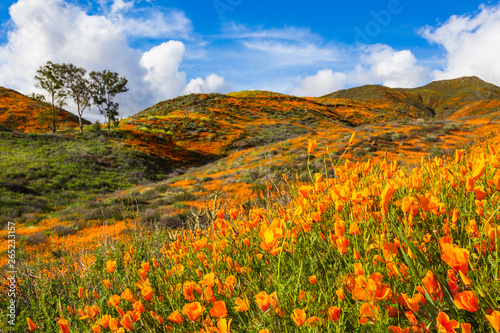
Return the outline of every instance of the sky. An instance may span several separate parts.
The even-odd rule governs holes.
[[[308,2],[288,0],[191,0],[28,0],[4,1],[0,1],[0,85],[27,94],[38,91],[34,78],[37,69],[48,61],[73,64],[91,71],[112,70],[127,78],[129,91],[118,96],[121,116],[125,118],[161,101],[190,93],[228,92],[246,90],[265,90],[301,96],[319,96],[342,89],[367,84],[379,84],[391,87],[418,87],[432,81],[473,75],[500,86],[500,5],[499,1],[413,0],[354,0],[350,1],[312,0]],[[99,118],[95,108],[83,116],[90,120]],[[66,109],[74,112],[71,103]]]

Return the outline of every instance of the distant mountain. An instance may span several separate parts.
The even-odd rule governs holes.
[[[9,130],[13,130],[21,132],[46,132],[47,128],[38,121],[37,116],[41,111],[50,108],[49,104],[37,101],[14,90],[0,87],[0,129]],[[66,127],[74,128],[78,127],[78,117],[72,113],[62,110],[60,118],[62,124],[62,128]],[[88,120],[82,119],[85,125],[90,124]]]
[[[484,81],[477,77],[473,76],[448,80],[434,81],[422,87],[409,89],[401,88],[390,88],[378,85],[368,85],[342,90],[321,97],[327,99],[339,98],[371,103],[379,106],[380,111],[387,110],[393,110],[402,115],[419,116],[423,118],[434,117],[440,119],[453,119],[481,115],[493,115],[500,110],[500,87]]]

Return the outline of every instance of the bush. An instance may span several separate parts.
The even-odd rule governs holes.
[[[31,245],[36,245],[45,243],[47,240],[47,238],[45,234],[41,232],[37,232],[22,238],[25,243]]]
[[[59,236],[65,236],[67,235],[76,233],[77,229],[78,228],[62,225],[57,225],[52,228],[52,230]]]
[[[101,127],[102,125],[99,120],[97,120],[90,126],[92,126],[91,129],[93,132],[98,133],[101,131]]]

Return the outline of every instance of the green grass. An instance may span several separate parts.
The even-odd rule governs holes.
[[[124,149],[103,136],[70,136],[35,134],[16,134],[0,131],[0,210],[1,222],[20,217],[23,213],[32,214],[46,213],[58,207],[65,206],[77,200],[128,188],[132,186],[161,179],[169,171],[167,167],[144,154],[131,149]]]

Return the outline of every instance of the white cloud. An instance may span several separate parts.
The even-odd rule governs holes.
[[[273,65],[278,66],[302,65],[313,64],[322,61],[330,62],[338,59],[338,51],[332,48],[326,47],[326,48],[310,43],[295,43],[264,40],[266,41],[246,41],[242,43],[247,49],[265,52],[267,57],[272,57]]]
[[[285,27],[280,29],[276,28],[267,29],[259,28],[250,29],[242,25],[237,25],[232,23],[224,26],[223,31],[219,38],[233,40],[239,42],[244,48],[244,54],[249,58],[258,58],[264,60],[266,64],[275,67],[282,67],[296,65],[306,65],[315,64],[319,62],[331,62],[340,59],[340,49],[329,44],[325,45],[322,38],[318,35],[311,32],[309,28]]]
[[[131,9],[132,1],[115,0],[110,10],[104,7],[104,14],[92,15],[85,12],[83,8],[60,0],[19,0],[9,8],[11,19],[8,25],[7,43],[0,45],[0,86],[11,88],[26,94],[36,91],[34,77],[37,69],[49,60],[56,63],[72,63],[87,69],[100,71],[106,69],[117,72],[128,79],[129,91],[117,97],[122,116],[129,116],[161,100],[175,97],[183,92],[186,87],[186,73],[178,69],[185,53],[185,45],[179,41],[169,40],[144,52],[130,46],[130,38],[134,36],[143,36],[156,37],[160,34],[190,34],[191,22],[180,11],[171,11],[166,14],[161,12],[154,14],[147,11],[138,18],[127,17],[127,11]],[[94,120],[96,111],[83,116]],[[68,110],[73,110],[70,104]]]
[[[207,75],[204,80],[202,77],[200,77],[190,80],[185,89],[183,94],[198,93],[206,93],[221,92],[221,93],[229,91],[229,84],[225,81],[224,77],[211,73],[213,74]]]
[[[466,16],[453,16],[440,26],[435,28],[430,27],[426,27],[421,31],[421,35],[429,41],[438,44],[446,50],[445,63],[443,69],[434,71],[434,79],[446,79],[472,75],[476,75],[487,81],[500,85],[500,62],[498,61],[500,52],[500,5],[491,7],[481,6],[479,12],[474,15]]]
[[[417,60],[410,50],[395,51],[391,46],[380,44],[364,47],[360,59],[362,65],[358,65],[353,75],[353,82],[365,83],[380,83],[389,87],[415,87],[427,82],[428,78],[428,69],[417,64]]]
[[[370,84],[380,84],[391,87],[414,87],[427,83],[429,76],[429,69],[423,66],[418,65],[418,62],[414,55],[408,50],[397,51],[387,45],[379,44],[365,46],[352,52],[351,57],[359,57],[359,63],[354,69],[343,72],[334,72],[330,69],[319,70],[316,74],[302,78],[296,79],[296,85],[291,91],[291,93],[303,96],[318,96],[330,93],[348,86]]]
[[[114,0],[112,5],[111,8],[112,13],[116,13],[120,12],[124,10],[127,10],[133,7],[134,3],[134,1],[129,1],[127,2],[123,0]]]
[[[297,79],[297,87],[292,89],[291,93],[298,96],[319,96],[327,94],[338,90],[344,87],[347,78],[347,74],[336,72],[336,73],[329,69],[323,69],[325,70],[320,70],[314,75],[306,77],[302,79]]]
[[[150,85],[152,89],[156,92],[156,96],[162,100],[180,94],[186,83],[186,72],[179,72],[179,66],[183,57],[185,49],[184,44],[178,41],[170,41],[161,44],[144,53],[141,59],[140,63],[147,71],[144,81]]]

